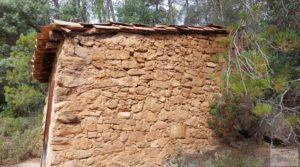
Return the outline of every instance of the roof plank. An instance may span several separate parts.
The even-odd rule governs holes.
[[[99,25],[95,25],[93,26],[97,29],[111,30],[120,30],[120,27],[115,26],[111,26]]]
[[[53,23],[57,25],[64,26],[68,26],[76,28],[84,28],[84,26],[79,23],[70,22],[59,20],[53,20]]]

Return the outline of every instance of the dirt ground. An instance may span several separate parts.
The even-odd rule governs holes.
[[[262,142],[245,141],[238,143],[226,144],[214,146],[208,146],[203,148],[199,150],[199,152],[195,154],[187,154],[183,155],[189,160],[187,161],[197,161],[199,166],[200,167],[206,166],[202,163],[209,159],[213,159],[217,154],[219,154],[224,151],[230,151],[235,153],[235,155],[242,155],[248,157],[256,157],[260,159],[264,162],[264,166],[266,167],[270,167],[270,146],[268,143]],[[38,159],[31,159],[24,162],[15,165],[9,166],[1,166],[0,164],[0,167],[39,167],[40,165],[40,160]],[[300,151],[300,147],[296,145],[292,146],[277,146],[274,148],[293,149],[298,149],[298,151]],[[300,159],[299,161],[299,167],[300,167]]]
[[[230,144],[226,144],[215,146],[209,146],[199,150],[198,154],[194,154],[184,155],[187,157],[188,161],[195,161],[199,162],[197,163],[199,167],[203,167],[205,162],[210,159],[214,159],[217,155],[217,154],[221,155],[220,154],[225,151],[229,151],[233,153],[233,155],[235,155],[243,157],[249,157],[258,159],[263,161],[265,167],[271,167],[270,164],[270,153],[271,147],[270,147],[269,143],[262,142],[246,141],[242,141],[244,142]],[[298,149],[299,153],[300,149],[299,145],[293,145],[291,146],[276,146],[271,148],[275,149]],[[298,166],[300,167],[300,154],[299,157],[299,161],[298,159],[299,164]],[[234,167],[231,165],[227,167]]]
[[[14,165],[10,166],[11,167],[39,167],[40,165],[40,159],[30,159],[32,160],[28,160],[24,162]]]

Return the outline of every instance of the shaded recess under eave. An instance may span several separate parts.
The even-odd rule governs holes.
[[[61,43],[66,35],[76,34],[87,35],[92,35],[110,33],[116,33],[120,32],[140,34],[228,34],[228,31],[224,27],[218,26],[212,24],[205,26],[185,26],[169,25],[163,24],[152,26],[141,24],[129,24],[113,22],[99,23],[92,24],[84,23],[79,23],[69,22],[57,20],[53,20],[51,24],[41,27],[40,32],[41,33],[37,33],[36,40],[35,49],[34,54],[32,60],[32,74],[33,78],[41,82],[48,82],[52,69],[53,62],[55,58],[58,49]]]

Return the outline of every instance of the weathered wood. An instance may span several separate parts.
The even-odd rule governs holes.
[[[154,32],[156,31],[152,28],[146,27],[142,27],[134,26],[134,28],[133,26],[134,30],[140,30],[150,32]]]
[[[62,27],[60,27],[61,30],[67,33],[70,33],[72,31],[68,28]]]
[[[95,25],[93,26],[97,29],[111,30],[120,30],[120,27],[114,26],[107,26],[99,25]]]
[[[129,26],[120,25],[120,29],[123,30],[133,30],[133,27]]]
[[[57,25],[64,26],[66,26],[76,28],[84,28],[84,26],[79,23],[70,22],[59,20],[53,20],[53,23]]]

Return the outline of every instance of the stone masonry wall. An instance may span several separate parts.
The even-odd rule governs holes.
[[[101,167],[122,166],[126,167],[139,166],[149,167],[160,166],[165,158],[173,152],[176,147],[181,147],[185,150],[191,152],[198,150],[214,141],[214,136],[207,123],[209,116],[209,106],[214,94],[220,91],[213,78],[221,68],[211,61],[213,55],[222,50],[221,46],[218,44],[216,35],[205,36],[201,35],[143,35],[119,33],[115,35],[83,36],[78,36],[71,38],[66,38],[58,55],[56,67],[53,109],[50,130],[50,138],[47,153],[47,166],[67,167],[86,166],[97,166]]]

